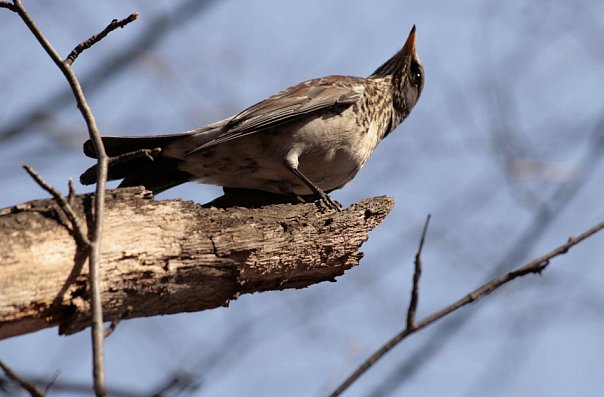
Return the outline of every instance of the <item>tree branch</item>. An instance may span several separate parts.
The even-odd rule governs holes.
[[[178,28],[183,28],[211,5],[220,3],[216,0],[187,0],[178,3],[172,10],[166,10],[157,16],[146,21],[146,24],[129,45],[113,52],[102,59],[98,59],[80,79],[82,85],[86,87],[88,95],[103,88],[110,82],[117,78],[142,57],[143,53],[149,51],[171,32]],[[43,122],[48,121],[49,116],[71,105],[73,97],[70,93],[62,90],[58,90],[48,96],[38,92],[37,102],[20,114],[17,114],[15,119],[11,121],[7,119],[8,124],[4,126],[0,125],[0,142],[6,141],[22,135],[33,130]]]
[[[415,321],[417,308],[419,297],[419,282],[421,277],[422,265],[421,256],[431,216],[430,213],[426,219],[421,235],[418,249],[415,256],[413,281],[410,301],[407,313],[407,329],[411,329],[415,327]]]
[[[45,181],[37,172],[27,165],[22,166],[26,171],[36,182],[39,186],[50,194],[58,204],[60,209],[68,219],[71,224],[74,235],[78,243],[85,247],[89,246],[90,243],[83,231],[84,229],[81,224],[80,220],[71,207],[70,200],[73,200],[74,191],[73,188],[73,180],[70,178],[69,193],[69,199],[65,198],[59,191]]]
[[[128,24],[138,19],[139,15],[138,13],[133,13],[126,18],[119,20],[115,19],[102,31],[96,35],[92,36],[88,39],[76,46],[66,58],[63,62],[67,65],[71,65],[81,53],[92,46],[100,41],[110,33],[118,28],[122,28]]]
[[[34,385],[26,381],[22,378],[10,367],[0,360],[0,367],[4,372],[7,377],[11,380],[17,383],[21,388],[25,390],[33,397],[44,397],[44,393]]]
[[[500,276],[488,282],[452,304],[433,314],[425,318],[421,321],[411,328],[407,327],[395,336],[374,353],[353,372],[329,397],[335,397],[340,395],[387,353],[412,334],[424,328],[441,319],[464,306],[477,300],[489,294],[502,286],[515,279],[524,275],[536,273],[541,274],[543,270],[547,267],[552,259],[560,255],[567,253],[569,249],[595,234],[604,229],[604,222],[602,222],[576,237],[570,237],[566,243],[514,270]]]
[[[121,21],[114,21],[104,30],[99,34],[90,38],[75,48],[65,60],[62,59],[23,6],[20,0],[13,0],[14,7],[8,9],[15,10],[52,60],[62,72],[71,88],[79,109],[87,125],[90,138],[97,156],[98,171],[97,175],[96,192],[94,200],[94,227],[91,231],[87,246],[88,250],[90,297],[92,309],[92,333],[94,390],[97,396],[105,396],[103,337],[104,339],[103,318],[99,281],[99,261],[103,229],[105,190],[108,158],[105,152],[98,127],[94,116],[85,97],[80,83],[71,66],[73,62],[81,52],[103,39],[110,32],[118,27],[122,27],[136,19],[139,15],[133,14]],[[76,230],[76,235],[83,235],[82,230]],[[79,227],[76,221],[74,227]]]
[[[5,1],[0,1],[0,8],[5,8],[16,13],[18,12],[16,7],[12,4]]]
[[[103,249],[101,253],[103,309],[106,321],[202,310],[224,306],[242,294],[289,288],[302,288],[321,281],[330,281],[358,263],[362,256],[358,249],[367,238],[367,234],[383,220],[393,206],[392,198],[380,197],[361,201],[339,213],[329,212],[315,204],[282,204],[253,209],[238,208],[216,209],[178,200],[154,201],[149,192],[139,187],[107,191],[107,206]],[[30,202],[0,211],[0,247],[8,247],[0,255],[0,339],[58,325],[60,334],[70,334],[90,326],[91,314],[86,283],[85,252],[79,250],[63,217],[59,217],[58,203],[51,199]],[[93,227],[92,195],[75,196],[72,206],[78,217],[87,220],[83,227]]]

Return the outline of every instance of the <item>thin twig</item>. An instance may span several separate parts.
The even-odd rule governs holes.
[[[0,366],[8,378],[19,384],[21,388],[25,390],[33,397],[44,397],[44,393],[34,385],[28,382],[23,379],[13,370],[0,359]]]
[[[156,391],[149,396],[154,397],[159,397],[169,395],[175,395],[182,394],[182,392],[198,390],[197,389],[201,386],[200,383],[195,381],[195,377],[191,374],[184,372],[178,373],[169,379],[167,383],[163,385]]]
[[[221,4],[219,0],[187,0],[176,2],[176,6],[169,11],[156,14],[154,18],[150,18],[145,25],[145,29],[126,46],[107,55],[102,59],[95,60],[94,64],[81,73],[80,80],[83,86],[87,87],[87,95],[102,90],[113,81],[119,77],[144,55],[142,49],[149,51],[174,30],[186,25],[203,11],[214,5]],[[25,112],[8,121],[0,131],[0,143],[34,131],[36,126],[48,119],[48,115],[56,113],[67,107],[71,107],[73,97],[69,91],[58,89],[49,95],[37,95],[34,102]]]
[[[84,381],[79,382],[75,381],[63,380],[55,379],[54,382],[48,390],[46,395],[54,396],[58,395],[69,396],[90,396],[90,385]],[[146,392],[142,392],[132,391],[132,388],[126,385],[121,388],[115,387],[107,387],[107,394],[112,397],[150,397],[150,394]],[[40,388],[48,385],[48,379],[41,377],[30,377],[31,381]],[[180,395],[184,395],[184,393],[180,393]]]
[[[51,377],[51,378],[46,384],[43,391],[44,395],[47,395],[50,389],[56,382],[61,372],[60,370],[56,370],[54,374]]]
[[[431,216],[432,215],[428,214],[422,231],[418,249],[415,256],[414,265],[414,272],[410,303],[407,313],[407,322],[406,329],[412,329],[415,327],[415,320],[419,296],[419,282],[421,277],[422,267],[421,255],[425,240]]]
[[[35,180],[38,185],[49,193],[58,204],[60,209],[62,210],[71,224],[74,235],[81,246],[85,247],[89,246],[90,243],[84,232],[84,229],[78,217],[70,204],[69,200],[57,190],[43,179],[37,172],[27,165],[23,165],[23,167],[30,176]]]
[[[135,158],[144,157],[150,161],[154,161],[159,153],[163,150],[160,148],[154,148],[152,149],[141,149],[130,152],[123,154],[118,155],[110,158],[109,163],[113,166],[122,163],[127,162]]]
[[[604,229],[604,221],[576,237],[570,237],[566,243],[561,245],[548,253],[525,264],[512,271],[493,279],[452,304],[433,314],[425,318],[410,329],[406,328],[386,343],[375,352],[352,373],[329,397],[335,397],[340,395],[388,352],[410,335],[430,325],[462,307],[479,299],[489,294],[500,287],[516,278],[532,273],[536,273],[540,274],[549,264],[552,259],[560,255],[567,253],[569,249],[595,234]]]
[[[107,329],[106,327],[104,334],[105,338],[109,337],[116,329],[119,324],[122,320],[128,316],[133,309],[133,306],[129,305],[128,305],[123,313],[117,318],[112,320],[110,325]]]
[[[121,20],[114,19],[104,30],[97,34],[92,36],[88,39],[81,43],[77,45],[65,59],[64,64],[71,65],[81,53],[92,46],[100,41],[110,33],[118,28],[122,28],[128,24],[134,21],[139,17],[139,13],[134,13],[125,18]]]
[[[106,328],[104,332],[104,338],[106,338],[110,336],[116,329],[118,325],[121,321],[121,318],[117,318],[117,319],[112,320],[109,326],[109,327]]]
[[[124,163],[137,158],[144,158],[150,161],[154,161],[159,153],[161,152],[162,148],[155,148],[153,149],[141,149],[111,157],[108,160],[108,166],[114,167],[119,164]],[[93,166],[86,170],[80,177],[80,182],[85,185],[93,184],[97,177],[97,167]]]
[[[76,192],[73,178],[70,177],[68,181],[68,195],[67,199],[69,204],[72,205],[75,201],[76,196]]]
[[[583,177],[559,185],[549,197],[539,205],[527,227],[522,231],[498,261],[490,270],[485,280],[489,280],[508,269],[510,264],[520,262],[542,237],[547,229],[563,211],[594,176],[594,170],[600,169],[600,164],[604,158],[604,117],[600,117],[590,134],[590,143],[577,163],[579,172]],[[391,374],[379,387],[376,394],[392,394],[394,389],[409,379],[436,355],[441,347],[447,345],[447,341],[453,339],[467,324],[470,318],[478,313],[479,309],[471,311],[465,311],[449,321],[446,327],[442,327],[434,332],[433,336],[434,340],[439,340],[438,345],[426,340],[410,355],[401,360]]]
[[[106,396],[103,345],[104,335],[99,263],[103,220],[108,158],[103,145],[95,118],[86,100],[80,83],[71,66],[73,61],[83,50],[100,41],[110,30],[100,37],[87,39],[88,44],[83,46],[70,61],[62,59],[24,8],[20,0],[13,0],[16,11],[29,29],[53,61],[65,76],[71,88],[77,103],[78,108],[86,122],[89,133],[97,158],[98,169],[94,203],[95,217],[95,225],[89,240],[89,278],[91,302],[92,320],[93,372],[94,384],[94,389],[97,396]]]
[[[0,8],[5,8],[11,10],[9,11],[17,12],[17,8],[12,4],[4,1],[0,1]]]

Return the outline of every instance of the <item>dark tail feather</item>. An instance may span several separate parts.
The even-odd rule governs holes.
[[[190,135],[190,133],[183,134],[132,137],[130,136],[112,136],[102,137],[102,139],[105,149],[108,156],[117,156],[123,154],[134,152],[138,150],[145,149],[164,148],[175,139],[183,138]],[[91,140],[87,140],[82,147],[85,155],[92,158],[97,158]]]
[[[123,187],[136,186],[143,186],[156,194],[191,180],[192,176],[188,173],[180,170],[177,167],[180,160],[162,157],[161,152],[172,140],[187,136],[183,135],[171,135],[147,137],[102,137],[107,155],[111,157],[122,156],[122,158],[112,159],[108,167],[108,181],[123,179],[119,186]],[[97,173],[97,166],[95,165],[86,170],[80,177],[80,182],[85,185],[96,183]],[[84,143],[84,152],[88,157],[96,158],[96,154],[93,148],[92,142],[89,140]]]

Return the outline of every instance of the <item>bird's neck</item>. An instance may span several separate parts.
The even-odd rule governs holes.
[[[406,99],[403,94],[404,86],[406,82],[406,72],[409,67],[409,59],[405,52],[404,47],[378,68],[374,72],[368,79],[380,80],[387,82],[392,96],[392,115],[391,130],[395,128],[407,117],[411,109],[408,109]]]
[[[381,139],[385,138],[388,134],[394,130],[399,124],[403,122],[410,112],[406,103],[406,99],[403,95],[403,91],[404,77],[400,75],[390,75],[382,77],[376,78],[372,76],[372,79],[377,82],[382,86],[381,90],[383,94],[387,110],[388,118],[385,124]]]
[[[397,126],[410,114],[411,108],[407,102],[407,100],[404,95],[404,86],[406,83],[404,75],[399,74],[397,75],[393,75],[391,79],[392,104],[393,114],[393,120],[392,122],[393,126],[393,130]]]

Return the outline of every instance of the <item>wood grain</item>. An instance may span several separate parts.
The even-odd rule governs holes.
[[[139,187],[107,191],[106,209],[101,259],[103,308],[105,321],[204,310],[227,305],[241,294],[289,288],[302,288],[323,281],[332,281],[359,262],[363,255],[358,250],[370,231],[379,224],[393,207],[393,198],[378,197],[361,201],[338,213],[313,204],[277,204],[254,209],[242,208],[205,208],[190,201],[172,200],[156,201],[149,192]],[[31,332],[58,325],[61,335],[77,332],[90,325],[90,315],[85,260],[76,243],[67,222],[55,202],[51,199],[34,201],[0,210],[0,339]],[[90,226],[92,195],[82,195],[75,198],[73,205],[79,216]]]

